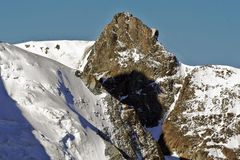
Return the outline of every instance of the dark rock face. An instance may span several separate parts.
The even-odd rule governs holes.
[[[110,117],[109,118],[112,123],[114,127],[111,140],[114,145],[120,150],[124,152],[124,157],[127,159],[147,159],[154,160],[163,159],[163,155],[159,146],[156,141],[155,142],[150,134],[151,133],[146,132],[145,128],[142,126],[138,117],[135,110],[127,105],[123,104],[116,99],[111,96],[109,96],[105,99],[108,103],[108,109],[107,113],[108,113]],[[109,155],[110,157],[113,155]]]
[[[132,72],[128,74],[124,74],[109,78],[105,79],[101,77],[100,82],[105,89],[113,96],[121,102],[126,105],[131,106],[135,109],[139,117],[140,121],[142,125],[148,127],[152,127],[157,125],[160,119],[162,111],[162,108],[158,100],[157,95],[160,94],[160,88],[158,84],[156,84],[154,80],[150,80],[141,73],[136,71],[132,71]]]

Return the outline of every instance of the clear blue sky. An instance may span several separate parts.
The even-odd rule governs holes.
[[[0,6],[0,40],[11,43],[33,40],[68,39],[94,40],[98,37],[104,26],[109,23],[113,15],[118,12],[125,11],[131,12],[134,16],[138,17],[146,24],[151,27],[157,28],[160,32],[159,41],[165,45],[169,51],[174,53],[178,58],[182,62],[193,65],[206,64],[225,64],[237,67],[240,67],[240,0],[198,0],[153,0],[149,1],[131,0],[127,1],[105,0],[87,0],[83,1],[79,0],[2,0]]]

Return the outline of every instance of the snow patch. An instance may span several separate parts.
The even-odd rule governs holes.
[[[119,63],[121,67],[127,67],[127,62],[132,61],[135,63],[144,58],[144,55],[140,53],[135,49],[131,50],[129,50],[121,52],[118,52],[119,57],[118,58],[118,63]]]
[[[234,136],[229,138],[226,143],[225,146],[228,148],[235,149],[240,147],[240,135],[236,135]]]
[[[208,148],[210,149],[205,149],[205,151],[207,151],[209,156],[215,158],[221,158],[226,159],[225,155],[222,153],[221,149],[215,148]]]

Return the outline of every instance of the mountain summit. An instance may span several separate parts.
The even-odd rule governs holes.
[[[98,73],[108,72],[107,75],[114,76],[120,74],[124,72],[128,72],[134,70],[139,70],[142,72],[144,71],[147,76],[153,78],[155,74],[160,74],[161,76],[168,75],[173,75],[176,71],[176,67],[178,63],[175,56],[167,53],[167,51],[157,41],[158,36],[158,32],[156,29],[152,29],[146,26],[142,21],[128,13],[119,13],[114,16],[112,21],[106,26],[98,39],[94,44],[94,48],[90,54],[88,63],[85,68],[85,72],[89,72],[93,74]],[[147,70],[147,66],[153,69]]]
[[[1,104],[0,121],[0,159],[7,160],[24,159],[55,160],[62,159],[104,160],[139,159],[153,160],[162,159],[178,159],[174,155],[186,159],[204,160],[221,159],[240,159],[240,86],[239,82],[240,70],[232,67],[216,65],[202,66],[190,66],[180,63],[175,56],[167,51],[162,44],[158,43],[158,31],[145,25],[142,21],[128,13],[118,13],[104,29],[97,41],[32,41],[13,45],[0,42],[0,100]]]

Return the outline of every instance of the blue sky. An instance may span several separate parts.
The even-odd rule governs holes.
[[[161,0],[141,1],[133,0],[129,1],[91,0],[86,1],[76,0],[20,0],[2,0],[0,7],[0,40],[11,43],[15,43],[32,40],[76,39],[83,40],[95,40],[99,35],[106,24],[109,23],[114,14],[118,12],[125,11],[131,12],[134,16],[139,17],[146,25],[159,29],[159,41],[165,45],[169,51],[174,53],[180,61],[190,65],[211,64],[223,64],[240,67],[240,53],[239,49],[240,45],[240,0],[234,0],[229,1],[225,0],[203,0],[199,1],[193,0]]]

